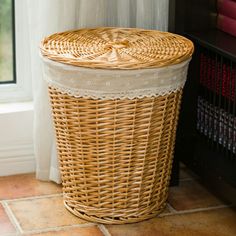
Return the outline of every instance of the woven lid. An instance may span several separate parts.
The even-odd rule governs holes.
[[[177,64],[190,58],[193,52],[193,43],[189,40],[181,36],[175,34],[153,30],[148,30],[132,28],[95,28],[93,29],[83,29],[54,34],[46,38],[42,41],[41,48],[42,55],[52,60],[63,63],[81,67],[112,69],[129,69],[152,68],[156,68],[170,65]]]

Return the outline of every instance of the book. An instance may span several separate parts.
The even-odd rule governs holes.
[[[199,57],[200,63],[200,69],[199,67],[200,73],[199,72],[200,77],[199,79],[200,85],[201,85],[211,91],[215,92],[215,93],[224,97],[232,101],[234,101],[235,97],[236,75],[236,70],[229,65],[231,64],[224,62],[222,63],[214,57],[202,52]]]
[[[199,95],[197,105],[197,130],[209,139],[221,145],[226,148],[233,153],[236,153],[236,117],[224,110],[210,103]]]
[[[217,20],[217,28],[223,31],[236,37],[236,20],[227,16],[220,14],[219,13]]]
[[[236,20],[236,1],[230,0],[218,0],[217,3],[217,5],[218,13],[225,16],[232,18]]]

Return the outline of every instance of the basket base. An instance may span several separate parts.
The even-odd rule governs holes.
[[[121,217],[98,217],[95,215],[87,215],[86,213],[82,212],[79,211],[74,208],[70,207],[64,200],[64,204],[67,210],[78,217],[87,221],[94,222],[94,223],[111,224],[122,224],[135,223],[150,219],[160,214],[165,209],[166,205],[166,203],[165,203],[158,209],[149,213],[150,214],[140,215],[137,217],[132,217],[127,218]]]

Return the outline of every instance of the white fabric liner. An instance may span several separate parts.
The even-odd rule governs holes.
[[[47,81],[48,85],[58,90],[63,93],[76,97],[81,97],[97,99],[130,99],[164,95],[169,94],[183,88],[187,75],[188,66],[190,59],[181,63],[160,68],[150,69],[121,70],[95,69],[73,66],[72,66],[50,60],[42,56],[44,64],[44,79]]]

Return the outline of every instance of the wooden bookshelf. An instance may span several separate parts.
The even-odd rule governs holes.
[[[178,174],[176,169],[178,166],[177,162],[181,161],[200,176],[200,180],[214,193],[227,202],[236,204],[236,155],[231,153],[225,148],[199,133],[196,127],[197,119],[197,103],[199,95],[201,91],[199,84],[200,73],[199,70],[200,66],[199,57],[201,48],[205,49],[220,58],[222,62],[227,61],[235,71],[236,69],[236,38],[228,34],[216,29],[216,0],[170,0],[170,4],[169,27],[170,31],[183,35],[192,40],[195,45],[195,52],[192,60],[190,64],[188,77],[184,92],[177,134],[174,169],[172,178],[177,184]],[[236,98],[231,102],[236,108]],[[216,105],[223,109],[220,103],[218,101]],[[223,98],[219,98],[223,103]],[[233,114],[235,116],[235,108]]]
[[[236,60],[236,38],[228,34],[216,29],[211,29],[207,31],[199,31],[185,32],[185,36],[189,38],[194,41],[194,42],[210,49],[220,54],[225,57],[226,57],[235,62]]]

